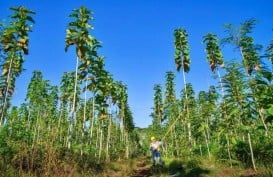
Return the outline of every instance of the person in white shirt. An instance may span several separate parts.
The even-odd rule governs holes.
[[[151,139],[150,149],[152,154],[152,162],[153,166],[155,166],[158,158],[158,162],[161,167],[163,165],[160,152],[160,146],[164,145],[163,144],[161,141],[157,141],[155,138],[155,137],[152,136]]]

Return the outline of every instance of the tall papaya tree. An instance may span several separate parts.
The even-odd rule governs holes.
[[[226,111],[225,109],[226,105],[224,99],[224,94],[225,94],[223,86],[222,79],[219,69],[219,67],[224,67],[224,65],[223,56],[220,48],[219,45],[218,39],[216,34],[209,33],[204,36],[203,37],[203,42],[206,46],[207,60],[209,62],[210,68],[213,73],[217,72],[218,77],[220,85],[222,98],[223,111],[222,112],[223,118],[226,118]],[[205,127],[208,128],[205,130],[209,130],[209,126]],[[207,138],[209,141],[209,134],[208,132],[208,138]],[[214,108],[215,108],[215,106],[211,107]],[[209,114],[210,116],[213,114]],[[210,90],[211,92],[211,87]],[[215,100],[214,98],[213,100]],[[210,105],[212,105],[211,103]]]
[[[167,71],[165,76],[166,82],[165,80],[164,108],[164,120],[166,120],[167,124],[166,124],[169,129],[170,133],[171,136],[168,136],[169,140],[171,146],[169,147],[173,149],[172,154],[173,155],[178,153],[175,152],[178,152],[178,139],[174,137],[177,137],[177,133],[175,130],[177,124],[178,116],[179,118],[178,107],[178,103],[176,99],[175,86],[175,81],[174,83],[175,76],[173,72],[171,71]]]
[[[253,19],[250,19],[245,21],[238,27],[237,27],[231,24],[225,24],[224,26],[226,34],[227,32],[227,37],[223,38],[222,40],[222,44],[229,43],[236,47],[235,48],[239,49],[243,62],[246,72],[250,76],[254,70],[256,70],[260,69],[260,63],[258,54],[257,49],[258,49],[257,45],[254,45],[254,40],[251,36],[247,35],[250,34],[257,23],[257,20]]]
[[[190,70],[190,61],[191,63],[190,57],[188,41],[188,34],[186,30],[182,28],[177,28],[179,29],[174,30],[174,35],[175,39],[174,44],[175,48],[175,52],[174,59],[175,57],[176,70],[179,72],[181,69],[182,68],[183,79],[184,83],[184,87],[185,93],[187,93],[186,88],[186,84],[185,71],[187,74]],[[187,124],[188,131],[189,141],[190,152],[191,150],[192,143],[191,134],[191,125],[189,121]],[[189,111],[187,107],[183,108],[187,110],[187,114],[186,115],[188,120],[189,118]],[[187,100],[187,95],[185,95],[185,96]]]
[[[1,106],[0,115],[0,127],[3,121],[9,100],[11,97],[15,88],[15,82],[16,78],[20,75],[23,69],[22,64],[23,66],[24,58],[23,56],[28,54],[29,34],[32,30],[31,29],[32,24],[34,24],[34,21],[31,15],[35,14],[35,12],[24,7],[20,6],[21,7],[13,7],[9,8],[15,13],[10,16],[11,22],[4,29],[0,38],[0,42],[3,47],[4,53],[4,62],[1,66],[2,74],[0,80],[0,89],[2,95],[0,99]]]
[[[97,111],[96,110],[97,104],[101,104],[98,102],[98,103],[96,102],[99,91],[103,86],[103,82],[102,84],[103,79],[102,79],[104,74],[102,73],[106,73],[104,66],[105,66],[104,57],[99,56],[92,60],[92,65],[89,65],[88,69],[88,73],[91,72],[91,75],[88,75],[88,79],[89,79],[92,81],[87,84],[87,88],[91,93],[92,91],[92,115],[91,124],[89,127],[89,139],[90,139],[89,143],[91,146],[93,138],[93,133],[95,122],[95,116]]]
[[[254,44],[254,39],[250,36],[249,35],[252,31],[254,27],[257,23],[257,20],[253,19],[250,19],[245,21],[238,27],[236,27],[231,24],[226,24],[224,25],[225,29],[226,34],[227,32],[227,37],[223,39],[222,40],[223,43],[229,43],[235,46],[240,52],[244,66],[246,72],[249,77],[248,79],[251,80],[251,75],[252,75],[254,71],[258,71],[262,70],[260,61],[260,57],[258,53],[260,46]],[[258,111],[258,115],[264,127],[265,131],[265,135],[267,136],[269,131],[265,121],[265,116],[263,112],[264,108],[260,105],[257,97],[256,96],[255,90],[255,85],[251,84],[249,80],[249,86],[251,90],[253,99],[253,103]]]
[[[56,100],[51,100],[50,96],[50,92],[52,88],[50,85],[48,80],[43,80],[43,76],[41,71],[34,71],[30,82],[28,86],[26,98],[26,100],[28,103],[30,111],[30,123],[33,133],[33,142],[32,146],[34,146],[36,142],[39,142],[41,137],[40,136],[43,132],[48,133],[48,129],[50,125],[51,120],[54,116],[55,115],[48,116],[50,115],[52,110],[51,111],[49,105],[50,105],[54,107],[54,103]],[[49,100],[50,102],[52,101],[52,104],[49,104]]]
[[[132,136],[129,136],[133,133],[134,127],[133,117],[132,112],[129,106],[128,101],[125,103],[125,112],[124,110],[125,118],[124,125],[126,133],[125,140],[125,146],[126,148],[125,153],[125,157],[128,159],[132,153],[131,151],[132,147],[132,146],[129,145],[132,144],[133,138],[132,140]]]
[[[48,91],[46,99],[46,111],[47,109],[46,115],[47,119],[46,121],[47,127],[49,134],[47,141],[48,141],[53,144],[55,142],[53,141],[52,141],[56,136],[58,132],[58,127],[56,126],[58,123],[58,103],[59,97],[58,92],[59,94],[58,86],[53,86],[49,85],[48,87]]]
[[[218,125],[220,121],[220,115],[222,115],[224,111],[219,111],[218,108],[219,107],[217,103],[219,96],[218,92],[217,94],[216,86],[210,86],[208,91],[207,95],[209,111],[210,120],[207,121],[207,123],[210,123],[211,127],[211,131],[213,132],[217,132],[219,127],[218,126]],[[208,133],[208,138],[210,141],[210,133]],[[224,117],[223,115],[222,117]],[[217,140],[216,138],[215,140]]]
[[[155,129],[159,129],[161,125],[163,117],[163,102],[162,93],[162,89],[161,85],[157,84],[155,84],[154,87],[154,99],[153,116],[153,126]]]
[[[101,73],[100,80],[98,87],[98,93],[97,98],[99,98],[97,103],[98,117],[99,115],[100,121],[101,123],[99,129],[100,127],[101,135],[100,141],[101,143],[106,135],[106,137],[109,141],[105,142],[106,150],[106,156],[107,160],[111,160],[109,158],[109,153],[108,149],[110,141],[111,134],[109,133],[108,132],[111,132],[111,126],[112,128],[111,121],[111,115],[110,117],[111,111],[110,113],[112,102],[112,98],[111,94],[113,93],[115,89],[113,85],[114,85],[114,83],[112,75],[108,72],[104,70],[103,71],[105,72]],[[100,146],[99,153],[100,155],[102,150],[102,146]],[[107,133],[106,134],[106,129],[107,129]],[[99,154],[99,158],[100,160],[100,156]],[[101,133],[104,132],[104,134]]]
[[[70,127],[72,126],[72,121],[77,118],[76,117],[76,98],[78,78],[78,74],[79,64],[81,67],[81,63],[87,63],[86,56],[87,58],[87,52],[92,45],[95,39],[90,34],[90,30],[94,29],[93,28],[93,26],[89,24],[91,23],[89,22],[93,20],[92,14],[94,13],[86,8],[86,7],[83,6],[78,9],[74,9],[72,13],[68,16],[73,19],[68,25],[68,27],[66,31],[65,44],[65,51],[67,51],[70,46],[75,45],[77,58],[76,61],[75,78],[73,103],[71,113],[71,120]],[[72,128],[70,128],[71,133],[70,131],[69,134],[73,133],[72,132]],[[67,147],[70,148],[70,142]],[[80,64],[78,63],[81,62]]]
[[[175,59],[176,69],[178,72],[182,69],[183,78],[184,84],[184,88],[186,87],[186,83],[185,72],[188,73],[190,70],[190,57],[189,50],[188,39],[187,41],[188,34],[186,30],[182,28],[179,28],[174,31],[175,42],[174,43],[175,49],[175,53],[174,57]]]
[[[209,157],[210,159],[210,150],[209,146],[210,140],[210,131],[211,119],[210,108],[208,98],[208,93],[207,93],[204,91],[200,91],[198,95],[197,102],[197,111],[199,119],[199,124],[197,128],[195,129],[199,130],[195,132],[195,134],[199,134],[198,139],[197,137],[198,142],[205,140],[207,151]],[[202,148],[200,148],[201,154],[202,156]]]
[[[58,135],[60,143],[67,144],[68,139],[69,139],[67,134],[65,133],[65,129],[69,129],[69,125],[67,125],[67,117],[69,113],[72,109],[74,97],[74,89],[75,73],[73,72],[64,72],[62,78],[61,77],[60,90],[60,105],[58,119],[58,125],[57,123],[58,128],[58,132],[56,136]],[[76,101],[76,103],[79,102],[80,98],[80,88],[79,84],[77,84]]]
[[[117,102],[118,110],[118,116],[120,120],[121,136],[121,142],[124,143],[125,141],[125,117],[126,119],[125,114],[126,105],[128,101],[127,86],[121,82],[120,81],[115,84],[117,84],[117,88],[116,92],[117,98],[118,104]]]
[[[164,108],[164,112],[169,113],[168,116],[170,116],[172,108],[174,105],[176,101],[175,85],[174,78],[175,80],[175,76],[173,72],[171,71],[167,71],[166,74],[165,79],[166,77],[165,87],[165,91]],[[165,116],[163,120],[167,119],[166,118]]]
[[[87,108],[87,92],[90,91],[93,93],[93,98],[95,94],[94,90],[88,90],[88,85],[95,80],[97,72],[96,71],[98,70],[97,65],[98,60],[102,59],[103,61],[104,57],[102,57],[98,56],[97,50],[102,46],[100,44],[93,36],[90,44],[88,44],[85,57],[83,57],[78,68],[79,68],[79,77],[80,81],[84,81],[85,82],[85,86],[83,90],[84,94],[84,109],[82,127],[82,140],[84,137],[84,129],[85,129],[87,114],[86,116]],[[81,156],[82,154],[82,149],[81,151]]]
[[[254,128],[256,115],[253,115],[255,108],[251,104],[251,100],[249,100],[249,95],[247,92],[247,86],[246,82],[244,78],[247,77],[243,74],[242,67],[237,63],[231,63],[226,66],[227,74],[223,78],[223,84],[225,88],[227,93],[224,98],[227,104],[227,119],[223,121],[225,127],[229,127],[229,129],[224,128],[226,136],[228,147],[228,154],[230,154],[229,146],[229,137],[233,137],[238,140],[245,141],[246,133],[247,135],[249,144],[250,152],[254,169],[256,170],[254,159],[254,156],[251,143],[250,132],[253,132],[252,128]]]
[[[207,60],[209,62],[211,70],[213,73],[217,72],[220,83],[221,88],[222,92],[222,97],[224,96],[224,92],[222,84],[221,77],[219,70],[219,66],[222,67],[224,66],[223,56],[219,46],[218,44],[218,40],[216,35],[211,33],[207,33],[203,38],[203,42],[206,46]]]
[[[182,123],[186,125],[187,123],[188,133],[188,137],[189,147],[190,153],[192,153],[192,149],[194,144],[192,142],[194,137],[192,134],[192,129],[194,133],[197,126],[198,127],[200,122],[197,118],[196,113],[196,101],[194,96],[195,94],[191,83],[187,83],[186,85],[186,89],[183,89],[181,92],[181,101],[180,99],[181,107],[187,108],[181,111],[185,114],[189,116],[182,118]],[[191,128],[191,125],[195,125],[193,126]]]
[[[127,87],[125,84],[120,81],[116,81],[113,85],[115,86],[115,88],[111,90],[115,90],[112,93],[112,101],[113,103],[117,103],[118,112],[118,116],[120,120],[120,130],[121,128],[120,135],[121,135],[120,139],[121,149],[123,146],[123,150],[125,147],[125,157],[128,159],[131,153],[131,148],[130,144],[131,140],[131,134],[133,129],[134,129],[132,113],[129,106],[128,102],[128,98]]]
[[[225,97],[224,98],[227,105],[227,116],[225,120],[224,121],[228,122],[228,127],[230,127],[229,131],[235,138],[239,139],[240,135],[244,136],[244,135],[241,131],[243,126],[249,126],[252,121],[253,118],[254,121],[254,117],[251,119],[252,115],[251,114],[253,107],[251,107],[251,103],[248,98],[248,94],[246,90],[247,85],[245,80],[245,76],[242,70],[242,68],[240,64],[231,62],[233,63],[228,63],[226,67],[226,73],[223,78],[223,83],[226,93]]]

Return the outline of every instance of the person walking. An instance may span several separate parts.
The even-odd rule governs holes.
[[[161,167],[162,165],[163,167],[163,163],[161,157],[160,150],[160,146],[164,145],[163,144],[161,141],[157,141],[155,137],[153,136],[152,135],[151,140],[150,148],[152,155],[152,162],[153,166],[155,166],[158,159],[158,162]]]

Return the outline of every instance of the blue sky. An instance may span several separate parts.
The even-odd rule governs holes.
[[[71,48],[68,52],[64,51],[65,30],[68,22],[68,15],[75,9],[83,5],[94,12],[95,21],[93,23],[95,29],[92,33],[102,44],[103,48],[99,50],[100,55],[107,56],[105,61],[107,70],[113,74],[115,80],[122,80],[128,86],[129,103],[133,113],[135,125],[141,127],[147,127],[153,120],[149,117],[153,103],[153,84],[160,84],[164,87],[166,71],[174,71],[176,75],[176,88],[178,97],[182,86],[182,74],[175,72],[175,66],[173,57],[174,49],[173,43],[174,39],[173,34],[174,29],[182,27],[188,30],[191,60],[191,70],[186,76],[186,80],[192,84],[196,92],[207,89],[209,85],[214,83],[208,64],[205,59],[206,55],[204,51],[205,47],[202,43],[202,36],[209,32],[216,33],[220,39],[224,36],[222,25],[226,23],[237,25],[249,18],[256,18],[259,22],[253,31],[255,42],[266,46],[273,37],[273,0],[267,0],[188,0],[79,0],[75,1],[59,0],[52,1],[24,0],[13,0],[11,1],[2,1],[0,7],[0,19],[6,19],[11,13],[8,7],[23,5],[37,13],[34,17],[36,22],[33,27],[33,31],[30,35],[29,55],[25,57],[24,69],[26,69],[16,81],[16,89],[13,98],[13,104],[18,105],[24,101],[27,86],[34,70],[39,70],[43,72],[44,79],[50,80],[52,85],[59,85],[63,72],[75,70],[75,51]],[[225,47],[223,51],[225,61],[236,58],[236,52]]]

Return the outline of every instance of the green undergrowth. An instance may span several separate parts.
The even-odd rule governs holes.
[[[273,176],[273,169],[262,166],[258,166],[256,171],[250,168],[246,168],[241,164],[235,161],[231,164],[224,160],[217,160],[211,157],[211,159],[207,158],[190,157],[184,158],[169,158],[163,157],[164,165],[163,167],[157,166],[152,168],[151,161],[151,156],[128,159],[122,159],[109,162],[96,162],[90,158],[74,159],[68,157],[67,155],[66,160],[55,159],[51,157],[50,161],[45,161],[41,163],[40,169],[24,170],[24,167],[6,165],[5,168],[2,160],[0,164],[1,171],[0,176],[3,177],[9,177],[18,176],[22,177],[51,176],[66,177],[64,176],[79,177],[126,177],[133,176],[137,169],[142,167],[148,169],[151,176],[156,177],[232,177],[268,177]],[[139,163],[142,163],[141,167],[139,167]]]
[[[165,159],[165,165],[167,169],[168,173],[160,175],[162,176],[185,177],[268,177],[273,176],[273,169],[262,166],[258,167],[256,171],[250,168],[246,168],[241,164],[239,162],[235,161],[231,164],[224,161],[214,159],[214,158],[208,159],[210,158],[197,158],[191,157],[192,158],[187,158]]]

